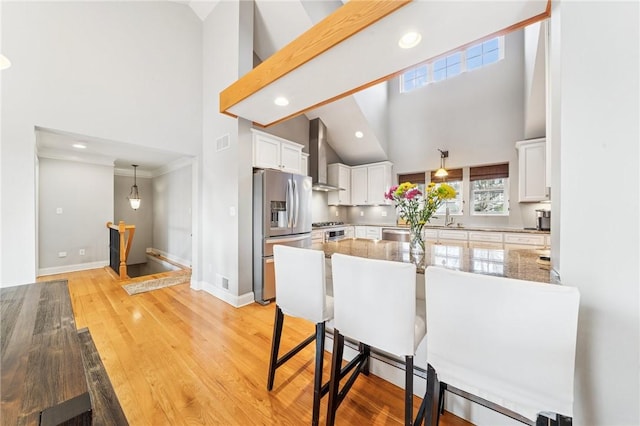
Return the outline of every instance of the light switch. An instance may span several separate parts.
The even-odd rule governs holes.
[[[364,211],[360,211],[360,215],[361,217],[364,216]]]
[[[61,214],[63,213],[63,209],[61,207],[57,207],[59,208],[56,208],[56,214]]]
[[[382,211],[381,214],[382,217],[386,217],[387,216],[387,212],[386,211]]]
[[[229,212],[230,216],[235,216],[236,214],[236,210],[234,206],[230,206],[232,207],[229,207]]]

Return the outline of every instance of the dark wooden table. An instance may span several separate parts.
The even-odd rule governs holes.
[[[69,424],[80,425],[91,424],[92,413],[88,386],[84,370],[80,342],[75,322],[66,281],[53,281],[0,289],[1,313],[0,333],[1,347],[1,411],[2,425],[20,425],[57,424],[70,420]]]

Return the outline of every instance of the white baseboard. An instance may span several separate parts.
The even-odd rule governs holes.
[[[85,270],[102,268],[110,264],[108,260],[103,260],[105,261],[100,261],[85,263],[70,265],[56,266],[58,267],[38,268],[38,276],[52,275],[56,274],[79,271]]]
[[[171,254],[155,248],[147,248],[146,251],[147,253],[151,252],[159,255],[171,261],[187,267],[191,267],[191,260],[183,259],[178,257]]]
[[[192,280],[191,287],[196,290],[203,290],[217,298],[237,308],[253,303],[254,303],[254,293],[252,292],[246,293],[238,296],[230,293],[224,289],[207,282],[202,281],[198,282]]]

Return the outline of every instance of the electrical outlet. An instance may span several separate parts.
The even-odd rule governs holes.
[[[335,216],[338,217],[339,215],[339,211],[336,210],[335,212]]]
[[[387,212],[386,211],[382,211],[381,214],[382,217],[386,217],[387,216]]]
[[[79,254],[80,256],[84,256],[85,254],[85,249],[79,249]]]
[[[61,214],[63,213],[63,209],[61,207],[57,207],[59,208],[56,208],[56,214]]]
[[[58,256],[59,258],[63,258],[67,256],[67,253],[63,251],[59,252],[58,251]]]
[[[364,211],[360,211],[360,215],[361,217],[364,216]]]

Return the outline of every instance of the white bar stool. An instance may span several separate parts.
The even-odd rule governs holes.
[[[334,425],[337,409],[360,373],[368,374],[369,370],[370,347],[374,347],[394,355],[405,358],[405,425],[413,425],[413,356],[418,345],[425,335],[426,329],[424,318],[416,315],[416,268],[414,264],[370,259],[339,254],[333,254],[332,259],[334,306],[334,339],[327,419],[327,425]],[[345,336],[360,342],[360,353],[342,369],[342,361]],[[353,371],[341,390],[339,381]]]
[[[322,386],[323,357],[324,351],[325,322],[333,318],[333,297],[327,295],[325,273],[325,257],[323,251],[276,245],[274,249],[274,261],[276,288],[276,305],[272,344],[267,384],[267,388],[270,392],[273,387],[276,369],[282,365],[301,350],[315,340],[316,346],[314,380],[314,392],[312,424],[317,425],[319,421],[320,398],[328,392],[328,383]],[[315,323],[315,333],[309,337],[278,359],[284,318],[284,314],[305,319]]]
[[[525,423],[565,425],[572,425],[575,357],[579,298],[579,292],[575,287],[526,281],[457,271],[436,267],[428,267],[425,273],[427,319],[429,331],[426,337],[428,370],[426,394],[418,416],[424,411],[427,424],[437,424],[444,407],[445,390],[451,392]]]

